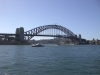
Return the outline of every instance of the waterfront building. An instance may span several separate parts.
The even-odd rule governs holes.
[[[96,44],[100,44],[100,40],[97,39],[95,42]]]

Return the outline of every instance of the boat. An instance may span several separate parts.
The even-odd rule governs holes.
[[[60,43],[57,43],[57,45],[60,45]]]
[[[74,44],[65,44],[68,45],[76,45]]]
[[[60,46],[60,43],[57,43],[56,46]]]
[[[45,46],[39,43],[36,44],[32,44],[32,47],[43,47]]]

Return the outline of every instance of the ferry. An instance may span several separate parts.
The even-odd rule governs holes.
[[[36,44],[32,44],[32,47],[43,47],[45,46],[39,43]]]
[[[57,43],[57,45],[60,45],[60,43]]]

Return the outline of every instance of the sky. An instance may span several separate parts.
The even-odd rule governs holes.
[[[92,40],[93,38],[98,39],[100,39],[100,0],[0,0],[0,33],[15,33],[16,29],[16,28],[23,27],[24,27],[24,31],[27,31],[34,28],[45,25],[53,24],[55,23],[62,26],[67,28],[73,32],[73,33],[78,35],[81,34],[82,38],[84,38],[88,40]],[[43,39],[47,37],[45,37],[34,37],[34,39]]]

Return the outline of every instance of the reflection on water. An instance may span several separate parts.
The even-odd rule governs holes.
[[[58,46],[54,45],[45,45],[45,47],[32,47],[29,45],[1,45],[0,48],[0,75],[100,75],[100,46],[98,45],[79,45],[62,45]]]

